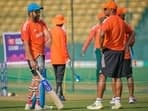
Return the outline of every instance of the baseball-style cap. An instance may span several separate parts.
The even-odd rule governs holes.
[[[39,5],[35,3],[30,3],[27,8],[28,12],[33,12],[34,11],[43,9],[44,8]]]
[[[105,3],[103,8],[106,9],[117,9],[117,4],[112,0],[108,1],[106,4]]]
[[[53,19],[52,22],[57,25],[64,24],[66,21],[63,15],[59,14],[60,15],[56,15]]]
[[[119,8],[117,8],[117,15],[119,15],[126,14],[128,10],[126,9],[128,8],[121,7]]]

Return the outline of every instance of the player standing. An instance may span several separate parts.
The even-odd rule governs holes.
[[[40,10],[44,8],[35,3],[30,3],[27,8],[28,14],[28,18],[25,22],[21,28],[21,36],[23,43],[25,51],[27,61],[30,69],[32,73],[32,81],[29,87],[29,89],[28,98],[26,103],[25,110],[30,110],[32,106],[32,99],[34,96],[36,97],[35,110],[41,110],[39,92],[39,88],[40,78],[36,72],[36,68],[37,70],[38,68],[41,73],[45,66],[45,60],[44,51],[45,45],[46,43],[50,43],[50,34],[46,25],[43,20],[40,19]]]
[[[84,43],[82,48],[81,51],[82,56],[84,56],[87,49],[92,41],[93,39],[94,41],[94,46],[96,58],[96,82],[98,83],[99,76],[99,72],[101,67],[101,53],[100,49],[99,36],[98,38],[97,33],[100,33],[101,24],[104,20],[106,17],[104,14],[105,13],[99,13],[97,16],[97,17],[99,21],[99,23],[98,23],[92,27],[89,33],[89,35]]]
[[[122,84],[121,77],[122,66],[124,57],[124,50],[127,51],[128,47],[129,44],[124,45],[125,34],[128,28],[124,21],[118,16],[116,15],[117,5],[114,1],[111,0],[105,4],[104,11],[105,9],[107,14],[108,12],[109,17],[104,21],[101,28],[100,37],[100,46],[102,50],[103,56],[102,54],[101,72],[99,79],[98,88],[98,94],[96,100],[93,105],[87,106],[87,109],[102,109],[103,107],[102,100],[104,92],[104,90],[106,82],[106,78],[108,77],[112,78],[112,83],[114,80],[115,94],[115,103],[112,107],[112,109],[120,109],[122,106],[120,101],[121,95]]]
[[[54,17],[52,22],[53,22],[55,26],[52,28],[50,30],[52,36],[51,51],[50,49],[51,53],[51,63],[54,69],[56,82],[56,92],[59,97],[62,101],[65,101],[65,98],[63,94],[63,81],[66,65],[66,64],[70,58],[68,51],[67,44],[67,35],[64,29],[63,30],[63,26],[66,21],[63,15],[59,14]]]
[[[129,101],[127,101],[131,104],[136,102],[136,98],[134,96],[134,81],[132,73],[133,73],[132,68],[132,61],[130,51],[131,47],[134,45],[135,41],[135,34],[133,34],[133,36],[131,40],[130,41],[130,46],[127,51],[128,52],[125,52],[123,65],[122,72],[123,75],[122,76],[127,78],[127,82],[129,93]],[[117,9],[117,14],[120,18],[121,16],[121,19],[125,20],[125,16],[127,12],[127,9],[125,8],[121,8],[121,7]],[[126,34],[125,35],[125,43],[128,41],[129,37],[130,34],[128,33]],[[115,99],[114,96],[110,102],[112,104],[114,104],[115,100],[114,102]],[[112,87],[113,91],[115,89],[113,85]],[[129,28],[130,28],[130,27],[128,24]],[[115,93],[115,91],[112,92]],[[131,30],[133,31],[132,28]]]

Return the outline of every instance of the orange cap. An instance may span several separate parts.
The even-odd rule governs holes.
[[[105,3],[103,8],[112,9],[117,9],[117,4],[112,0],[108,1],[106,4]]]
[[[97,18],[99,19],[105,17],[105,15],[102,11],[102,13],[98,13]]]
[[[66,21],[63,15],[59,14],[60,15],[56,15],[53,19],[52,22],[57,25],[64,24]]]
[[[120,15],[128,13],[127,12],[127,8],[122,8],[124,7],[120,8],[122,7],[118,8],[117,9],[117,15]]]

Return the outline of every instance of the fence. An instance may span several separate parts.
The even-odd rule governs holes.
[[[7,65],[4,61],[3,63],[0,63],[0,71],[1,69],[0,76],[0,88],[1,96],[7,96],[7,81],[8,83],[7,79],[8,81],[7,76]]]

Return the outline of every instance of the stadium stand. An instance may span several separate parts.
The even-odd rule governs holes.
[[[96,15],[100,12],[102,11],[102,6],[106,0],[84,0],[86,1],[80,0],[73,0],[73,8],[74,14],[73,12],[74,28],[74,39],[75,43],[79,43],[79,45],[84,42],[84,41],[88,35],[90,29],[93,25],[97,23],[97,19]],[[0,41],[2,44],[2,33],[7,32],[19,32],[22,23],[27,17],[27,13],[26,8],[29,3],[33,2],[35,1],[33,0],[0,0],[0,8],[1,12],[0,17]],[[64,14],[65,15],[67,20],[67,24],[65,28],[67,29],[69,43],[71,43],[71,16],[71,0],[34,0],[38,3],[44,6],[43,16],[44,20],[48,23],[49,27],[52,27],[51,19],[58,13]],[[137,27],[143,20],[146,8],[148,7],[148,0],[115,0],[120,7],[127,7],[128,9],[128,14],[127,19],[133,28],[134,30],[136,27],[136,31],[139,31]],[[137,35],[140,36],[141,32]],[[78,49],[80,49],[80,46],[79,47]]]
[[[74,29],[75,41],[81,42],[84,41],[85,37],[86,37],[91,26],[93,26],[96,22],[97,24],[97,20],[96,16],[98,12],[102,11],[102,4],[107,0],[101,1],[103,0],[85,0],[85,2],[82,0],[74,0],[73,3],[74,3],[73,7],[74,11]],[[25,20],[27,15],[26,11],[26,7],[30,2],[34,2],[34,0],[0,0],[0,7],[1,13],[0,18],[0,24],[1,28],[0,33],[1,36],[3,32],[18,32],[20,29],[21,23]],[[49,26],[51,26],[51,19],[55,14],[59,13],[63,13],[67,18],[67,25],[68,35],[71,36],[71,20],[70,1],[72,0],[36,0],[36,2],[43,5],[44,7],[44,11],[43,16],[46,22],[48,22]],[[146,6],[148,5],[147,0],[116,0],[119,6],[123,7],[127,7],[129,10],[130,15],[132,15],[132,18],[130,18],[131,25],[132,25],[134,29],[138,24],[141,19],[141,16],[144,11]]]

